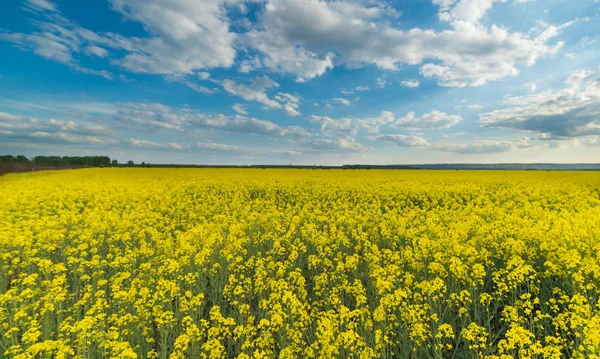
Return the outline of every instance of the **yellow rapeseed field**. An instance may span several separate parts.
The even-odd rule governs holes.
[[[0,357],[11,358],[564,358],[600,358],[600,310],[598,306],[600,279],[600,172],[260,170],[256,169],[87,169],[7,175],[0,178]]]

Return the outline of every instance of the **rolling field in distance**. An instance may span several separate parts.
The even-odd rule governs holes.
[[[0,177],[0,358],[254,358],[598,358],[600,354],[600,312],[598,305],[600,278],[600,172],[263,170],[257,169],[143,169],[107,168],[12,174]]]

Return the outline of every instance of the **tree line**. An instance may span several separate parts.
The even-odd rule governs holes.
[[[104,167],[111,166],[111,164],[115,164],[115,161],[111,162],[111,159],[107,156],[37,156],[30,158],[23,155],[19,155],[15,156],[11,155],[0,156],[0,162],[12,162],[26,164],[28,164],[58,166],[76,166],[99,167]]]

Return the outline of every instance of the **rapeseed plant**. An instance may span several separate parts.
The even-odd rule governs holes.
[[[600,358],[600,310],[597,299],[600,282],[600,174],[590,172],[346,171],[218,169],[125,169],[120,168],[5,175],[0,180],[0,358],[356,358]]]

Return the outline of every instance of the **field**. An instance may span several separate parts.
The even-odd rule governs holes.
[[[598,304],[600,273],[600,172],[444,171],[354,171],[215,169],[85,169],[4,175],[0,179],[0,358],[514,358],[598,358],[600,354],[600,311]]]

